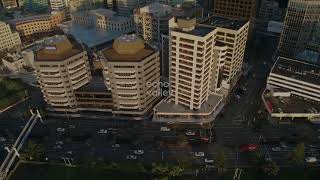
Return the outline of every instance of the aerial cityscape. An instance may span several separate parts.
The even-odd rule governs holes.
[[[320,0],[0,0],[0,180],[199,180],[320,180]]]

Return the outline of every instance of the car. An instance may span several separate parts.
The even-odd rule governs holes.
[[[170,128],[166,127],[162,127],[161,126],[160,131],[167,132],[171,131]]]
[[[5,142],[6,140],[6,138],[2,137],[0,137],[0,142]]]
[[[56,145],[52,148],[57,150],[58,149],[62,149],[62,146],[60,145]]]
[[[101,129],[96,133],[101,134],[107,134],[108,130],[106,129]]]
[[[215,161],[212,159],[205,158],[205,163],[213,163]]]
[[[144,153],[144,151],[142,150],[134,150],[134,154],[139,155],[145,154]]]
[[[120,148],[120,145],[118,144],[114,144],[113,143],[112,148]]]
[[[135,155],[127,155],[126,158],[128,160],[136,160],[137,158],[137,156]]]
[[[65,132],[65,128],[58,127],[57,130],[57,132]]]
[[[281,147],[274,147],[273,146],[272,151],[276,152],[280,152],[282,150]]]
[[[245,145],[240,145],[239,147],[239,151],[242,152],[253,152],[258,150],[259,149],[259,145],[257,144],[243,144]]]
[[[188,136],[195,136],[196,134],[196,132],[191,130],[188,130],[185,134]]]
[[[66,153],[70,155],[74,154],[73,153],[73,151],[67,151]]]
[[[195,156],[198,157],[202,157],[206,154],[203,152],[195,152]]]
[[[69,126],[70,129],[75,129],[77,127],[75,125],[71,124]]]
[[[317,158],[315,157],[306,157],[305,160],[307,163],[313,163],[317,162]]]
[[[56,141],[56,145],[63,145],[64,144],[63,141]]]

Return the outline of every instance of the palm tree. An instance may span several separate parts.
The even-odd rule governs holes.
[[[21,155],[21,159],[26,160],[33,160],[35,161],[40,160],[43,154],[44,149],[41,145],[31,142],[33,141],[28,141],[28,143],[27,147]]]

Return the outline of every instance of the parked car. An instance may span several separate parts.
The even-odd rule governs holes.
[[[160,131],[167,132],[171,131],[170,128],[166,127],[162,127],[161,126]]]
[[[187,132],[185,134],[188,136],[195,136],[196,134],[196,132],[191,130],[187,130]]]
[[[120,148],[120,145],[118,144],[114,144],[113,143],[112,148]]]
[[[101,134],[107,134],[108,130],[106,129],[101,129],[96,133]]]
[[[137,158],[137,156],[135,155],[127,155],[126,158],[128,160],[136,160]]]
[[[212,159],[205,158],[205,163],[213,163],[215,161]]]
[[[245,145],[240,145],[239,147],[239,151],[242,152],[250,152],[257,151],[259,149],[259,145],[257,144],[243,144]]]
[[[58,127],[57,130],[57,132],[65,132],[65,128]]]
[[[305,160],[307,163],[313,163],[317,162],[317,158],[315,157],[306,157]]]
[[[144,153],[144,151],[142,150],[134,150],[134,154],[139,155],[145,154]]]
[[[195,152],[195,156],[198,157],[202,157],[206,154],[203,152]]]
[[[273,146],[272,151],[276,152],[280,152],[282,150],[281,147],[274,147]]]

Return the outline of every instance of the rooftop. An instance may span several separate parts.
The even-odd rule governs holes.
[[[18,53],[7,53],[7,55],[1,58],[8,62],[12,63],[19,60],[23,59],[22,54],[17,52]]]
[[[50,15],[50,13],[46,14],[36,15],[24,17],[13,19],[8,22],[11,24],[15,24],[24,23],[36,21],[41,20],[47,19],[50,20],[52,15],[54,15],[60,13],[56,11],[52,11]]]
[[[278,59],[274,65],[272,69],[271,73],[278,74],[284,76],[290,77],[295,79],[313,84],[320,85],[320,66],[314,65],[304,62],[292,59],[282,57],[278,57]]]
[[[215,28],[210,27],[208,26],[200,25],[196,25],[194,29],[189,31],[185,31],[179,28],[174,28],[171,30],[175,30],[173,31],[184,33],[193,35],[198,36],[204,37],[205,36],[214,30]]]
[[[102,15],[108,17],[109,17],[113,16],[117,13],[113,11],[108,9],[98,8],[99,9],[90,10],[89,13],[92,13]]]
[[[166,16],[172,12],[172,8],[171,6],[159,3],[155,2],[157,3],[152,3],[137,10],[141,12],[139,13],[150,13],[154,15],[155,16]]]
[[[107,60],[111,62],[138,62],[144,59],[155,52],[155,50],[148,45],[143,43],[145,42],[139,37],[133,34],[131,35],[125,35],[118,38],[114,41],[113,46],[102,50],[102,53]]]
[[[205,24],[211,26],[215,28],[224,28],[234,30],[238,30],[244,26],[248,21],[237,20],[229,18],[215,16],[211,16],[207,21],[202,23],[203,24]]]
[[[43,45],[40,49],[36,50],[35,55],[35,60],[38,61],[59,61],[64,60],[77,54],[83,51],[83,49],[77,42],[73,41],[66,36],[64,35],[58,35],[51,37],[44,40]]]

